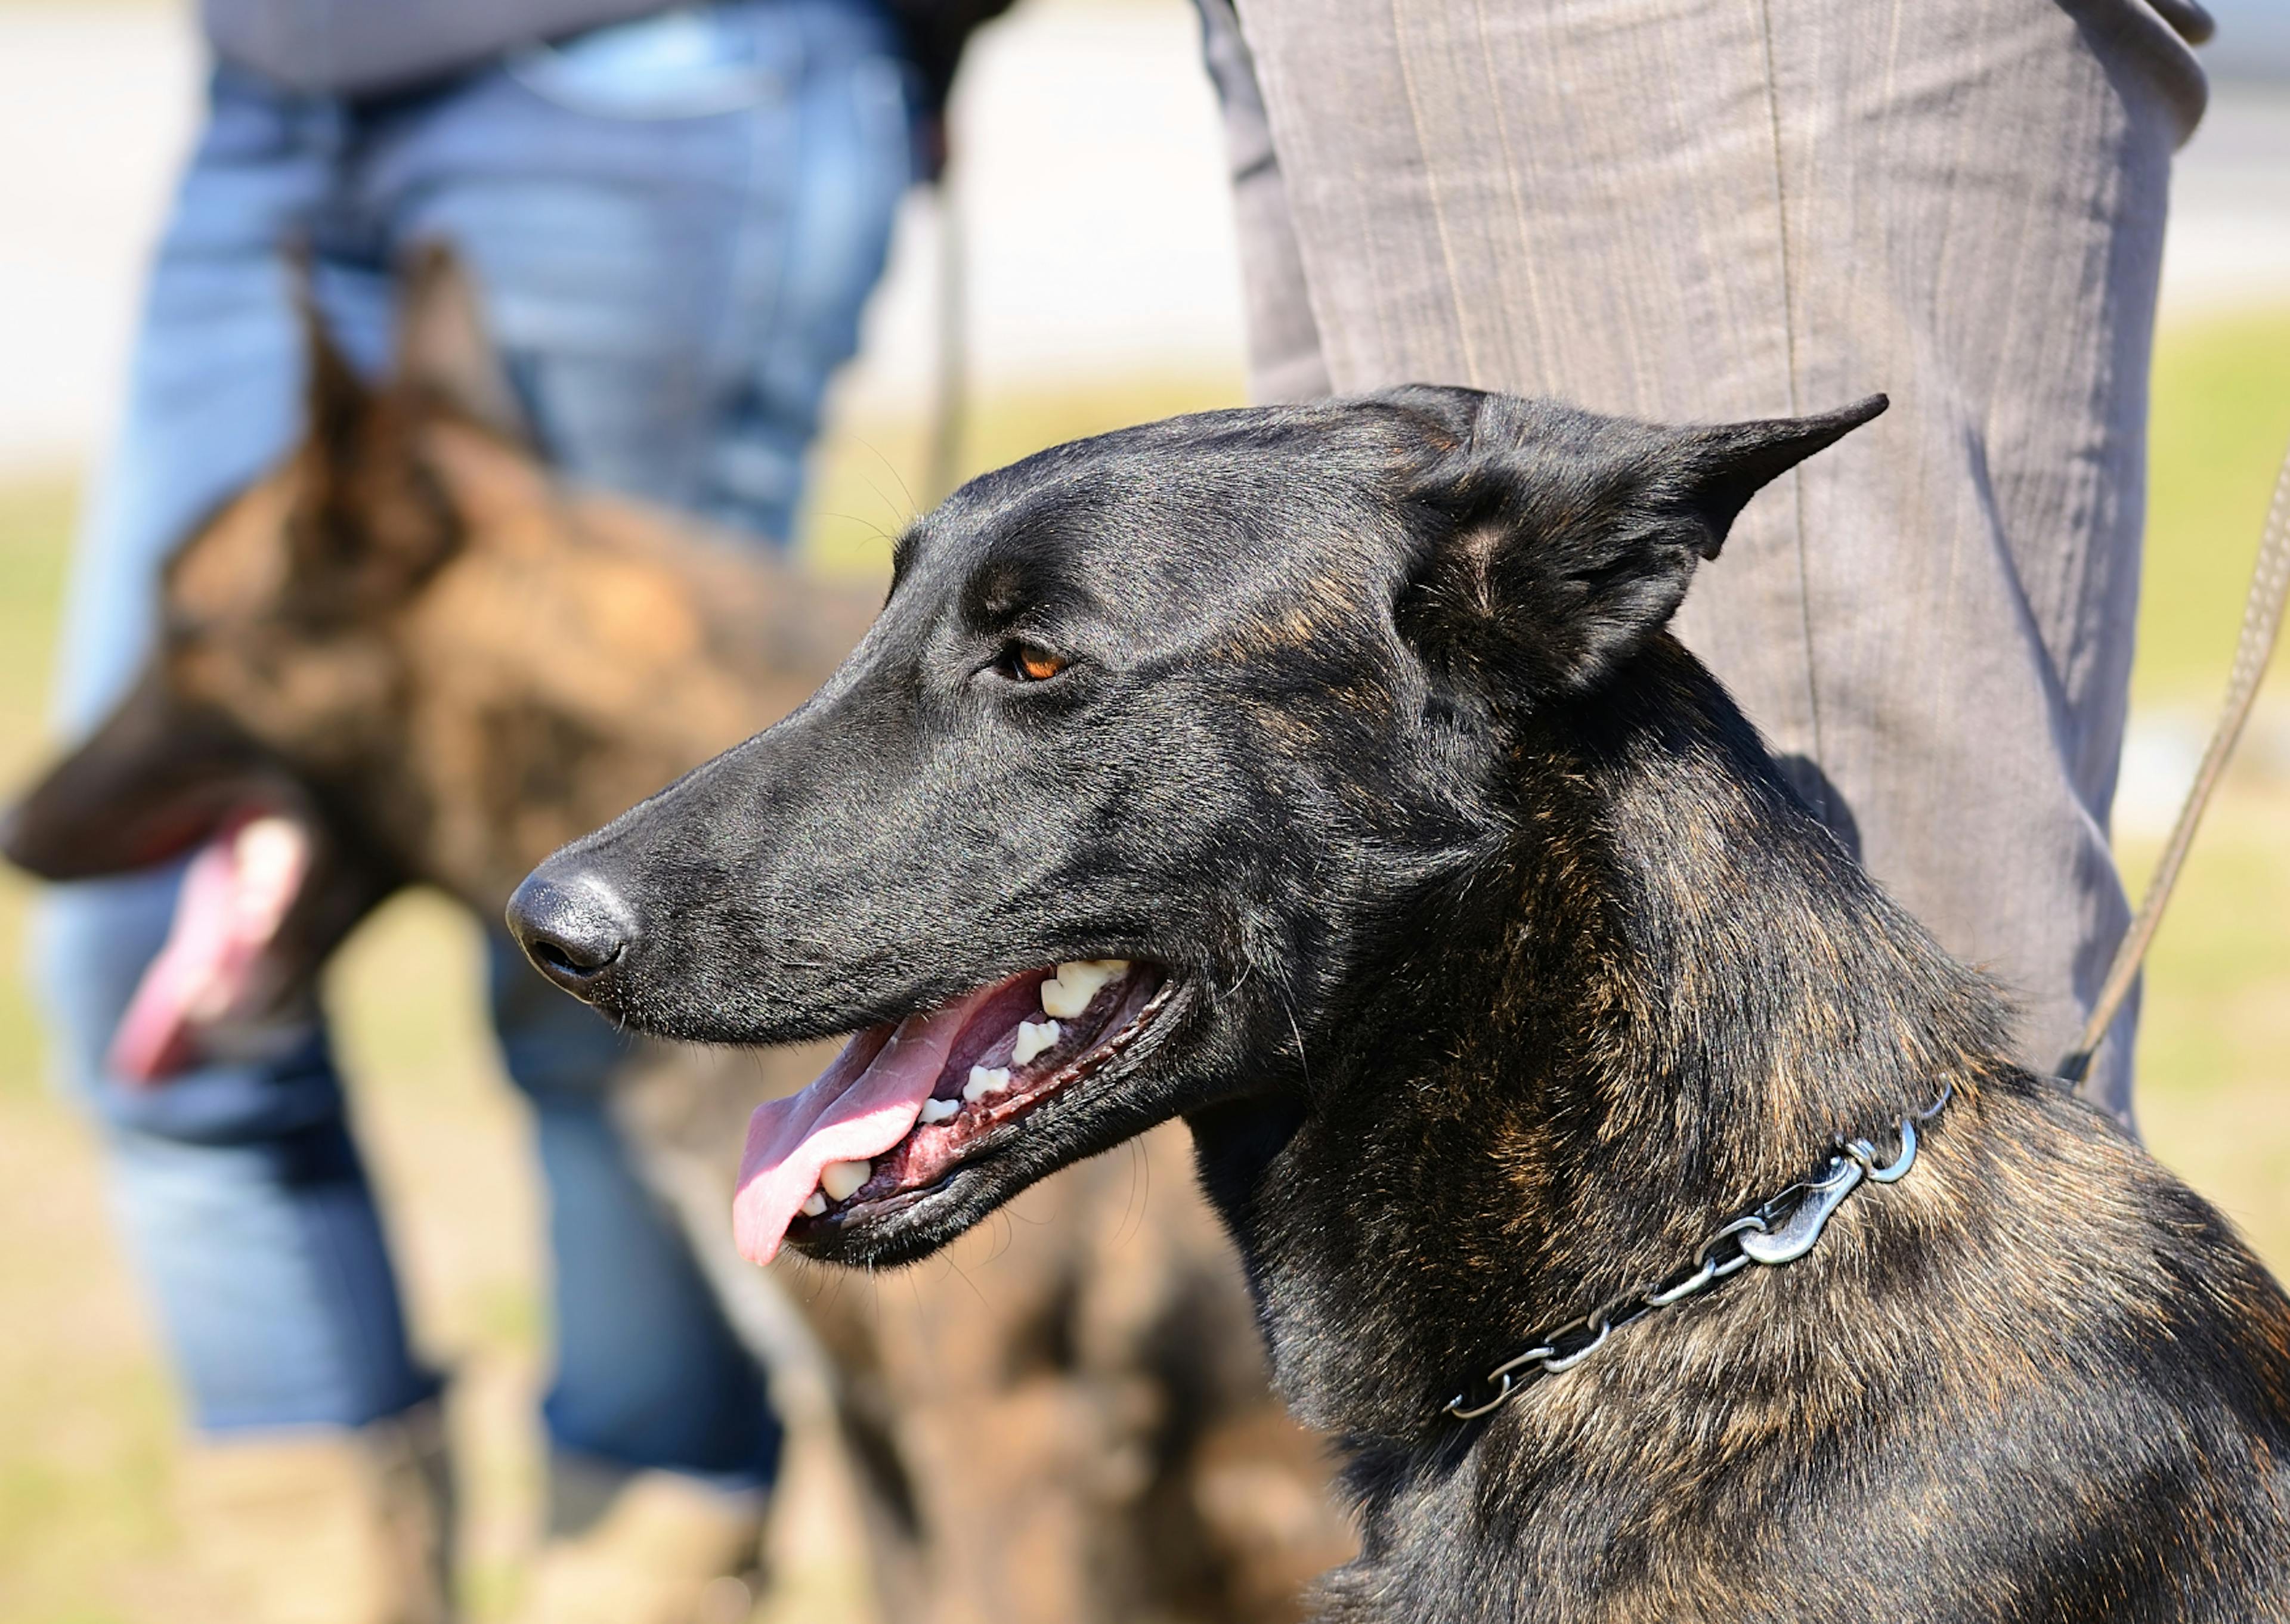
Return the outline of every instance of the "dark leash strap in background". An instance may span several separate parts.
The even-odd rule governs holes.
[[[2087,1084],[2090,1065],[2134,983],[2182,868],[2201,818],[2217,788],[2251,711],[2279,631],[2290,590],[2290,457],[2286,457],[2277,481],[2247,598],[2224,707],[2141,905],[2116,953],[2078,1046],[2058,1069],[2085,1099],[2094,1099]]]

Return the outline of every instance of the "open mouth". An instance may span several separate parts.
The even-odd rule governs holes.
[[[1032,970],[966,995],[944,1007],[857,1033],[820,1077],[798,1094],[759,1107],[750,1122],[734,1207],[735,1236],[741,1254],[758,1265],[769,1261],[789,1235],[800,1240],[860,1216],[909,1204],[990,1148],[1001,1131],[1099,1069],[1131,1044],[1167,1005],[1175,982],[1163,967],[1139,961],[1098,959]]]
[[[312,841],[303,823],[281,812],[249,808],[228,818],[191,859],[180,888],[166,942],[147,969],[115,1031],[108,1062],[116,1074],[138,1084],[155,1084],[195,1062],[212,1030],[257,1013],[271,990],[260,971],[261,957],[283,926],[310,869]]]

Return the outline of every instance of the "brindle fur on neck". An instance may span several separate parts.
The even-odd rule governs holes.
[[[2000,1000],[1877,891],[1799,804],[1734,708],[1699,664],[1662,637],[1602,702],[1523,729],[1509,838],[1483,879],[1429,900],[1409,940],[1427,947],[1309,1058],[1315,1106],[1283,1134],[1245,1111],[1193,1117],[1205,1180],[1251,1264],[1280,1388],[1302,1418],[1344,1438],[1371,1556],[1330,1580],[1330,1619],[2019,1617],[2040,1597],[2075,1618],[2210,1617],[2218,1595],[2284,1597],[2282,1524],[2247,1515],[2286,1492],[2290,1319],[2279,1291],[2209,1209],[2063,1091],[2007,1063]],[[1840,1139],[1881,1131],[1950,1084],[1956,1093],[1907,1180],[1848,1201],[1810,1256],[1786,1268],[1752,1268],[1705,1295],[1618,1332],[1596,1358],[1533,1386],[1482,1423],[1454,1422],[1445,1399],[1547,1325],[1669,1273],[1718,1224],[1819,1167]],[[2165,1552],[2206,1549],[2218,1586],[2169,1570]],[[2088,1380],[2093,1369],[2142,1372],[2161,1392]]]

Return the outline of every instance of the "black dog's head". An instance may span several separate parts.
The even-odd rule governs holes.
[[[927,1253],[1035,1180],[1166,1119],[1249,1097],[1310,1096],[1309,1056],[1392,972],[1395,936],[1436,927],[1436,906],[1504,848],[1517,728],[1588,700],[1660,630],[1757,488],[1884,408],[1881,396],[1818,418],[1673,430],[1469,389],[1414,388],[1367,400],[1181,418],[1052,450],[970,484],[903,538],[890,598],[868,637],[807,706],[544,864],[511,903],[510,924],[545,974],[632,1025],[674,1037],[755,1044],[857,1033],[842,1059],[806,1093],[757,1114],[738,1215],[743,1248],[761,1259],[786,1236],[819,1256],[891,1262]]]

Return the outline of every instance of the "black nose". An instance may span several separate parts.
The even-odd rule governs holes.
[[[550,980],[583,999],[593,998],[626,952],[635,931],[619,898],[606,883],[592,874],[550,875],[546,868],[527,877],[512,896],[506,911],[507,925],[532,964]]]

